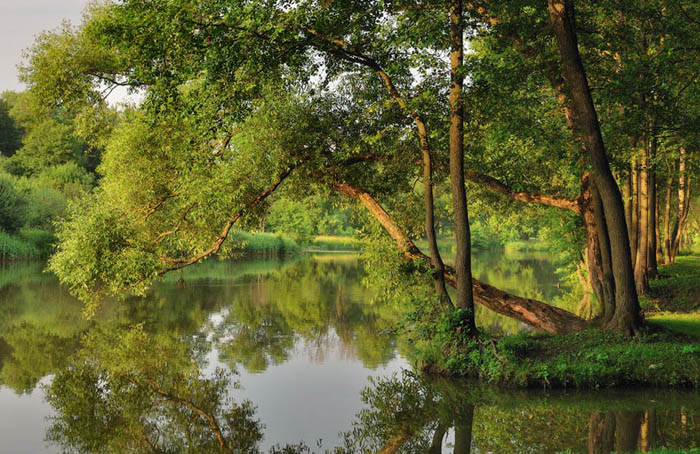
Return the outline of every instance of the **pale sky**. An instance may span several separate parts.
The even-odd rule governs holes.
[[[76,25],[80,23],[82,11],[87,4],[88,0],[0,0],[0,92],[6,90],[13,90],[18,91],[24,89],[17,77],[17,66],[21,61],[22,51],[33,43],[35,36],[46,30],[57,28],[61,23],[65,19]]]

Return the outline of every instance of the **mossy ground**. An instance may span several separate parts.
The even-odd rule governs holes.
[[[647,322],[640,335],[631,338],[593,328],[573,334],[558,336],[538,334],[522,334],[491,340],[453,339],[458,320],[447,319],[434,331],[435,341],[431,348],[424,350],[422,356],[434,372],[477,377],[483,381],[511,387],[598,388],[625,386],[680,386],[700,388],[700,256],[679,257],[676,264],[660,267],[662,279],[653,281],[651,297],[646,307]]]

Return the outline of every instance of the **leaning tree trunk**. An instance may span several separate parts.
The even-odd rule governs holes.
[[[567,311],[536,300],[521,297],[505,292],[473,278],[473,295],[476,302],[497,313],[519,321],[537,330],[555,334],[563,334],[582,330],[590,326],[586,321]],[[333,185],[337,191],[358,200],[382,226],[395,242],[402,255],[407,259],[429,262],[429,257],[425,256],[408,237],[381,205],[368,193],[361,188],[345,183],[337,183]],[[445,273],[446,283],[456,288],[457,280],[455,271],[446,265]]]
[[[647,293],[649,288],[648,283],[648,266],[649,244],[649,184],[648,161],[648,151],[645,138],[643,154],[640,160],[639,210],[639,235],[636,259],[634,269],[634,274],[636,287],[638,295],[643,295]]]
[[[434,211],[434,198],[432,168],[432,160],[430,150],[428,146],[426,137],[426,143],[421,145],[423,162],[424,205],[425,215],[425,229],[431,260],[431,265],[433,269],[433,276],[435,288],[441,305],[444,309],[451,308],[452,304],[451,300],[446,288],[444,275],[445,271],[445,266],[438,248],[435,226]]]
[[[614,316],[608,326],[625,334],[630,335],[637,332],[642,323],[641,312],[635,286],[627,228],[624,216],[624,206],[619,188],[611,172],[593,100],[579,52],[573,20],[574,12],[572,0],[549,0],[548,7],[561,58],[564,75],[568,84],[576,121],[589,154],[594,182],[601,196],[609,235],[613,271],[615,283],[615,297],[616,307]]]
[[[450,40],[451,44],[450,63],[451,84],[449,97],[450,111],[449,146],[449,163],[450,183],[455,224],[456,248],[455,267],[457,278],[457,306],[465,311],[467,327],[472,335],[477,335],[474,314],[474,303],[472,286],[470,229],[466,196],[464,169],[463,125],[464,121],[462,96],[464,75],[463,70],[463,23],[462,0],[454,0],[450,6]]]

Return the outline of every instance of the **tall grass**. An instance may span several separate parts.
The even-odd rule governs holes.
[[[356,238],[349,236],[317,235],[319,236],[314,236],[309,245],[309,249],[313,250],[336,251],[359,251],[363,249],[363,242]]]
[[[298,244],[291,238],[283,234],[279,234],[263,232],[252,233],[239,231],[234,234],[233,239],[237,242],[242,243],[244,253],[252,255],[285,255],[297,253],[301,250]]]
[[[44,258],[48,257],[52,251],[55,238],[51,233],[46,231],[33,229],[23,229],[18,234],[12,235],[0,231],[0,260],[18,260]]]

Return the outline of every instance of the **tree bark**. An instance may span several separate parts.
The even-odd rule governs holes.
[[[579,52],[573,20],[574,12],[572,0],[548,0],[548,6],[551,22],[559,49],[564,75],[568,85],[575,114],[576,128],[580,132],[589,155],[594,182],[601,196],[610,240],[613,273],[615,281],[615,297],[616,307],[614,316],[608,326],[630,336],[637,332],[642,323],[641,312],[635,287],[627,228],[624,216],[624,207],[620,191],[610,169],[594,104]]]
[[[671,257],[673,240],[672,242],[671,215],[671,205],[673,182],[673,172],[669,171],[666,187],[666,195],[664,215],[664,263],[669,264],[673,262]]]
[[[639,173],[638,164],[636,159],[631,159],[630,170],[632,175],[631,180],[631,230],[628,235],[630,242],[631,259],[633,263],[636,259],[638,243],[639,229]]]
[[[648,264],[647,275],[647,279],[658,279],[657,252],[657,203],[656,180],[656,173],[655,169],[657,141],[656,137],[652,137],[650,142],[649,159],[647,163],[648,169],[648,253],[647,260]]]
[[[567,311],[536,300],[525,298],[510,294],[473,278],[473,293],[475,301],[493,311],[519,321],[537,330],[555,334],[563,334],[582,330],[590,326],[586,321]],[[384,209],[369,193],[358,187],[345,183],[337,183],[333,186],[337,191],[358,200],[381,225],[396,243],[402,255],[407,259],[429,262],[430,258],[424,255]],[[454,270],[446,265],[445,270],[446,284],[456,287],[457,278]]]
[[[633,177],[632,166],[631,166],[627,173],[626,178],[625,185],[623,189],[623,199],[625,207],[625,218],[628,230],[628,235],[630,246],[633,242],[632,234],[633,236],[633,214],[634,204],[632,199],[633,195],[632,185]],[[634,253],[633,251],[630,252]]]
[[[649,231],[649,183],[648,160],[648,149],[645,137],[644,141],[643,154],[640,160],[639,208],[639,235],[634,272],[635,283],[638,295],[643,295],[647,293],[649,289],[648,282]]]
[[[661,222],[660,224],[661,217],[660,210],[661,208],[660,204],[660,200],[658,190],[658,179],[657,181],[656,187],[655,208],[655,235],[656,249],[655,253],[656,259],[656,264],[659,265],[664,264],[664,252],[662,244],[661,229]],[[658,269],[657,270],[657,274],[655,278],[659,278]]]
[[[434,199],[431,152],[427,142],[427,134],[426,137],[421,139],[421,146],[423,161],[424,206],[425,214],[425,229],[433,271],[434,284],[440,303],[443,308],[452,308],[452,303],[446,288],[444,273],[445,273],[445,266],[438,248],[435,226],[434,211]]]
[[[613,318],[615,310],[615,297],[614,278],[612,266],[611,250],[609,240],[609,234],[605,217],[603,204],[595,184],[591,184],[591,193],[592,205],[596,228],[597,236],[600,252],[602,276],[602,293],[600,301],[602,308],[602,320],[607,323]]]
[[[455,268],[457,277],[456,300],[457,307],[464,310],[466,317],[464,321],[472,336],[477,334],[475,323],[471,265],[471,245],[469,219],[465,185],[464,168],[463,125],[464,121],[462,96],[464,75],[463,70],[463,17],[461,0],[452,0],[449,13],[451,50],[450,55],[450,74],[451,82],[449,98],[450,110],[449,149],[449,156],[450,184],[452,196],[456,242]]]
[[[675,263],[675,259],[679,249],[681,236],[686,215],[686,152],[684,147],[680,149],[679,165],[678,206],[678,213],[674,227],[672,237],[671,263]]]

